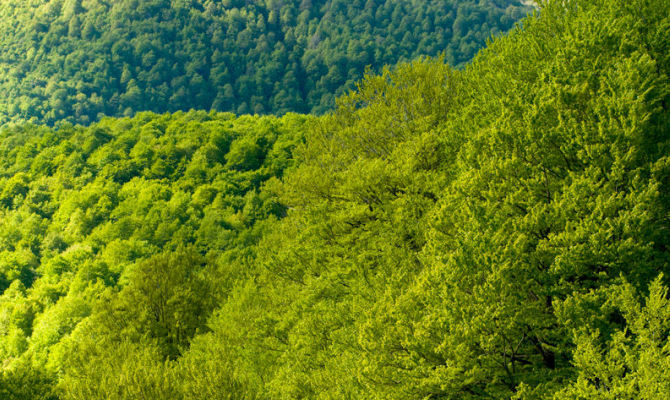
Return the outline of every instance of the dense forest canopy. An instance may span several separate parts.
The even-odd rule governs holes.
[[[366,76],[356,91],[339,98],[336,112],[322,116],[244,116],[204,111],[169,114],[141,113],[132,118],[107,118],[86,128],[62,123],[58,128],[28,125],[4,128],[0,139],[0,398],[19,399],[574,399],[670,399],[670,104],[670,18],[665,0],[550,0],[509,34],[494,40],[462,70],[441,60],[424,58]]]
[[[313,117],[291,114],[278,118],[199,112],[164,115],[141,113],[132,119],[106,119],[88,128],[61,125],[58,130],[29,125],[0,133],[0,295],[0,358],[2,362],[0,385],[0,398],[46,398],[51,389],[43,390],[38,381],[25,381],[48,365],[60,371],[68,338],[92,312],[112,298],[124,298],[103,312],[115,326],[105,325],[109,332],[139,339],[147,334],[161,338],[161,355],[176,357],[194,334],[207,329],[205,323],[212,310],[222,301],[229,276],[243,276],[245,271],[228,269],[230,260],[250,257],[263,225],[284,215],[286,210],[273,196],[261,190],[267,181],[280,177],[292,163],[292,149],[302,141],[306,125]],[[145,328],[132,325],[122,328],[118,325],[131,320]]]
[[[0,123],[27,120],[52,124],[58,121],[86,124],[96,121],[102,116],[130,116],[139,111],[163,112],[194,109],[263,114],[294,112],[322,113],[333,108],[335,97],[354,87],[369,65],[376,72],[384,65],[413,59],[420,55],[435,56],[443,52],[451,65],[461,65],[471,59],[487,38],[508,30],[531,9],[515,0],[222,0],[2,0],[0,4],[0,90]]]

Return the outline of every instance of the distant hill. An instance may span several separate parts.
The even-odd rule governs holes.
[[[86,124],[99,120],[101,116],[129,116],[138,111],[162,112],[197,109],[265,114],[282,114],[287,112],[322,113],[333,108],[335,97],[353,88],[369,65],[376,72],[384,65],[412,59],[420,55],[434,56],[444,52],[448,63],[457,67],[469,61],[489,37],[509,29],[531,9],[517,0],[239,0],[5,0],[0,3],[0,91],[0,123],[28,120],[50,124],[60,121]]]

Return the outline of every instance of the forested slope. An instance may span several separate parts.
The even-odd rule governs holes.
[[[222,1],[202,0],[3,0],[0,4],[0,89],[0,123],[30,120],[52,124],[59,121],[87,124],[103,116],[130,116],[139,111],[161,112],[195,109],[264,114],[294,112],[322,113],[333,108],[335,97],[352,88],[368,65],[376,72],[384,65],[445,52],[447,61],[459,66],[471,59],[487,38],[507,30],[530,10],[517,0],[366,0],[226,0]]]
[[[8,398],[101,399],[662,399],[670,398],[670,299],[667,292],[670,274],[670,20],[663,0],[576,0],[544,2],[541,11],[507,36],[494,41],[462,71],[439,60],[424,59],[365,78],[358,91],[340,99],[337,112],[319,118],[286,114],[282,119],[199,113],[164,115],[142,114],[133,119],[107,119],[89,128],[11,128],[2,134],[2,243],[1,350],[0,395]]]
[[[164,115],[142,113],[132,119],[106,119],[88,129],[63,125],[57,130],[29,125],[0,133],[0,312],[0,398],[47,398],[63,366],[62,357],[74,354],[63,350],[68,338],[95,309],[109,317],[104,331],[128,338],[161,337],[156,346],[163,357],[176,358],[193,335],[205,329],[206,318],[222,299],[231,276],[244,276],[246,271],[230,271],[230,260],[249,258],[265,224],[285,214],[285,208],[260,189],[269,178],[280,177],[292,161],[292,148],[302,140],[306,124],[312,117],[288,114],[283,117],[236,117],[231,114],[193,112]]]

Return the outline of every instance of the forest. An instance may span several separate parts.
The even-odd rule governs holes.
[[[366,73],[355,89],[337,96],[335,110],[322,114],[240,115],[212,110],[138,113],[127,117],[105,117],[90,125],[9,123],[0,132],[0,399],[82,399],[449,399],[662,400],[670,398],[670,37],[666,0],[546,0],[506,34],[496,36],[469,62],[457,65],[448,57],[422,57]]]
[[[2,0],[0,4],[0,89],[0,123],[28,121],[52,125],[64,121],[87,125],[105,116],[131,116],[140,111],[169,112],[195,110],[229,111],[239,114],[283,114],[290,112],[323,114],[334,107],[336,97],[352,89],[367,70],[378,72],[383,66],[411,60],[421,55],[436,56],[443,53],[450,64],[460,66],[469,61],[491,36],[507,31],[531,9],[517,0],[122,0]]]

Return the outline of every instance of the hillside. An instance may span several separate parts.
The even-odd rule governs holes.
[[[58,347],[104,301],[120,296],[117,289],[141,283],[128,306],[133,317],[119,310],[119,318],[150,324],[165,340],[161,346],[174,357],[195,333],[203,329],[210,313],[225,295],[226,275],[244,276],[245,271],[229,271],[229,262],[252,256],[252,247],[268,223],[285,214],[285,208],[261,189],[268,179],[280,177],[292,163],[291,150],[302,140],[306,124],[312,117],[288,114],[283,117],[236,117],[231,114],[191,112],[166,115],[142,113],[132,119],[107,119],[88,128],[63,125],[57,130],[29,125],[0,133],[0,282],[0,398],[48,398],[51,390],[50,373],[44,373],[45,364],[60,370]],[[170,319],[152,325],[150,315],[165,300],[170,311],[162,311]],[[152,285],[164,286],[165,293],[146,296]],[[177,254],[178,268],[169,254]]]
[[[670,81],[670,16],[662,12],[666,0],[557,0],[548,2],[510,33],[493,41],[462,70],[437,59],[422,59],[366,76],[357,91],[340,98],[336,112],[322,116],[253,117],[202,111],[160,115],[143,112],[133,118],[105,119],[87,128],[61,124],[59,129],[30,125],[4,129],[0,138],[0,398],[17,399],[580,399],[670,399]]]
[[[283,114],[287,112],[321,113],[333,109],[335,97],[353,88],[369,65],[372,71],[423,55],[435,56],[445,51],[447,61],[453,65],[461,65],[470,60],[487,39],[511,28],[530,9],[516,0],[367,0],[257,0],[253,1],[169,0],[3,0],[0,4],[0,92],[0,125],[9,121],[29,121],[53,124],[58,121],[86,124],[96,121],[102,116],[130,116],[139,111],[163,112],[194,109],[263,114]]]

